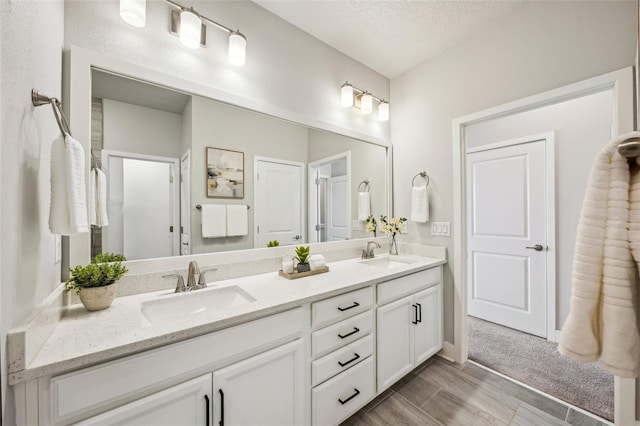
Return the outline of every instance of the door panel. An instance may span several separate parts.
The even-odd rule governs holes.
[[[377,355],[378,359],[377,370],[378,392],[384,390],[413,368],[412,340],[413,336],[411,327],[414,327],[413,319],[412,295],[378,308],[377,313]]]
[[[437,285],[420,292],[415,295],[415,302],[419,307],[419,317],[420,321],[415,328],[415,335],[414,339],[415,343],[415,360],[414,365],[418,365],[436,353],[442,348],[443,336],[442,307],[442,285]]]
[[[326,241],[339,241],[349,239],[349,219],[347,215],[348,189],[346,176],[339,176],[341,177],[328,178],[327,183],[327,237]]]
[[[469,271],[468,311],[470,315],[546,338],[546,234],[547,224],[545,140],[533,140],[529,142],[467,154],[468,234],[468,255],[467,259]],[[542,245],[543,251],[530,249],[536,245]]]

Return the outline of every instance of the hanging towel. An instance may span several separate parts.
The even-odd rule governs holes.
[[[427,186],[425,184],[424,186],[412,187],[411,210],[411,221],[425,223],[429,221],[429,202]]]
[[[246,205],[226,205],[226,215],[227,219],[226,226],[226,232],[227,236],[244,236],[248,234],[248,209]]]
[[[309,263],[310,269],[312,271],[313,271],[326,268],[326,261],[323,255],[319,254],[313,254],[315,255],[310,255],[307,262]]]
[[[358,220],[366,220],[370,215],[370,192],[358,192]]]
[[[637,271],[632,258],[628,226],[632,225],[629,207],[630,191],[629,182],[630,177],[627,161],[617,152],[618,144],[631,137],[640,137],[638,132],[617,137],[606,145],[597,156],[591,169],[578,225],[573,265],[570,313],[563,327],[558,348],[560,353],[577,361],[590,362],[599,359],[603,368],[620,377],[636,377],[640,371],[640,337],[637,325]],[[639,206],[635,205],[636,194],[632,192],[633,209],[640,212]]]
[[[87,208],[87,203],[84,162],[84,151],[81,144],[70,136],[61,136],[53,142],[51,150],[51,198],[49,220],[49,228],[53,234],[62,235],[73,235],[89,231]]]
[[[201,215],[202,231],[202,238],[215,238],[226,237],[226,206],[221,204],[211,204],[207,205],[202,205]]]
[[[106,176],[99,168],[92,168],[90,175],[90,182],[88,198],[89,198],[89,220],[90,224],[100,227],[108,226],[107,201],[107,189]]]

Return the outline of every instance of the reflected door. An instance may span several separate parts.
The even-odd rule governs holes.
[[[180,255],[188,255],[191,253],[190,246],[190,193],[190,151],[187,151],[181,160],[180,185]]]
[[[303,190],[302,182],[303,176],[303,164],[269,159],[256,159],[255,164],[255,224],[256,231],[254,244],[256,248],[266,247],[269,241],[278,240],[281,245],[290,245],[303,243],[302,230],[302,222],[303,214],[302,210]]]
[[[327,237],[325,241],[339,241],[349,239],[349,219],[347,215],[347,207],[349,192],[347,185],[347,176],[340,176],[327,179],[326,203],[327,213],[327,220],[326,231]]]
[[[476,152],[467,154],[468,232],[468,261],[469,274],[468,313],[473,316],[546,338],[546,248],[547,208],[546,197],[545,140],[535,140],[531,142]]]

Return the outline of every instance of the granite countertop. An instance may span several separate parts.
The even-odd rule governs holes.
[[[81,304],[64,308],[63,315],[44,344],[31,361],[22,369],[12,372],[10,364],[8,380],[11,385],[43,376],[61,373],[82,367],[114,359],[145,350],[158,347],[246,322],[297,307],[332,296],[447,263],[444,259],[401,254],[398,258],[412,262],[389,270],[361,263],[359,258],[328,263],[329,272],[292,280],[279,276],[278,271],[209,283],[209,288],[196,291],[200,293],[231,286],[237,286],[256,300],[229,309],[213,311],[204,314],[191,316],[161,325],[153,325],[140,313],[143,302],[179,297],[193,293],[174,294],[170,289],[116,298],[109,309],[88,313]]]

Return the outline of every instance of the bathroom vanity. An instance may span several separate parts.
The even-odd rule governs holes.
[[[331,262],[331,272],[291,281],[272,272],[215,282],[209,288],[180,295],[164,290],[116,298],[111,308],[89,315],[78,305],[69,306],[38,353],[19,370],[20,360],[11,360],[10,380],[15,389],[19,425],[114,424],[248,425],[261,424],[329,425],[341,422],[442,348],[442,269],[445,259],[411,255],[383,256],[368,260],[352,259]],[[230,305],[213,310],[197,309],[197,299],[213,300],[217,294]],[[20,333],[29,333],[28,324],[12,335],[14,343]],[[167,316],[151,314],[155,309],[166,309]],[[13,344],[12,357],[20,356]]]

